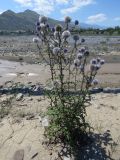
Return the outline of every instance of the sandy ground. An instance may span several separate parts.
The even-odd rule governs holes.
[[[42,65],[34,64],[22,63],[22,65],[18,62],[16,62],[0,60],[0,85],[4,85],[5,82],[11,80],[15,82],[20,82],[26,84],[29,82],[32,82],[33,84],[38,83],[45,84],[47,79],[50,77],[50,73],[48,67],[43,64]],[[100,84],[100,86],[109,87],[119,87],[120,85],[120,63],[106,63],[100,70],[98,73],[97,78],[99,80]]]
[[[20,152],[22,150],[24,153],[24,160],[31,160],[33,156],[35,160],[50,160],[54,159],[56,155],[55,150],[51,153],[51,151],[46,149],[42,144],[44,137],[43,139],[44,128],[41,124],[41,118],[46,110],[49,102],[42,97],[34,97],[25,97],[20,101],[13,100],[12,107],[8,116],[0,120],[0,160],[17,160],[13,158],[16,152]],[[119,119],[120,111],[120,94],[96,94],[98,95],[93,95],[91,105],[87,109],[87,120],[91,125],[94,129],[93,133],[94,141],[89,145],[84,147],[80,152],[82,156],[76,158],[79,160],[86,160],[90,159],[101,160],[110,160],[109,155],[115,160],[120,160],[120,117]],[[9,98],[9,96],[3,95],[0,97],[0,101],[2,101],[6,98]],[[84,155],[87,157],[83,158],[83,156]]]

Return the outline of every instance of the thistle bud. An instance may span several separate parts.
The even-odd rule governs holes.
[[[102,66],[105,62],[105,60],[101,60],[100,63]]]
[[[68,16],[66,17],[65,18],[65,23],[70,23],[71,22],[71,18]]]
[[[83,39],[82,37],[81,42],[84,43],[85,41],[84,37]]]
[[[47,17],[43,16],[40,16],[39,18],[39,22],[42,23],[44,23],[44,25],[47,21],[48,20]]]
[[[55,28],[55,29],[57,32],[61,32],[63,28],[62,27],[62,26],[58,24]]]
[[[79,36],[78,35],[74,35],[73,38],[73,40],[78,41],[79,40]]]
[[[94,64],[92,65],[97,64],[97,60],[96,59],[92,59],[90,62],[90,64]]]
[[[77,56],[77,57],[80,61],[82,59],[84,55],[82,53],[78,53]]]
[[[99,62],[100,64],[101,59],[99,56],[97,59],[98,64]]]
[[[92,82],[93,85],[98,85],[98,80],[96,79],[95,78]]]
[[[79,21],[77,20],[75,20],[75,25],[78,25],[79,23]]]

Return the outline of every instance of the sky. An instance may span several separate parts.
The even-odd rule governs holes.
[[[120,26],[120,0],[1,0],[0,9],[0,14],[5,11],[9,9],[14,11],[15,12],[21,12],[27,9],[30,9],[35,11],[42,15],[46,15],[47,16],[55,19],[62,20],[65,16],[69,16],[74,20],[78,20],[81,22],[82,22],[90,24],[95,24],[103,26]]]

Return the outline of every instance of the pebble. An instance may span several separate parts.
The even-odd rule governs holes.
[[[16,99],[18,101],[22,100],[23,96],[23,95],[24,94],[21,93],[17,94]]]

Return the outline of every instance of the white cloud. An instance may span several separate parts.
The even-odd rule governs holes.
[[[61,9],[61,13],[65,15],[69,14],[67,13],[72,13],[76,11],[81,7],[94,3],[95,0],[13,0],[16,2],[20,4],[25,7],[28,6],[32,7],[30,8],[32,9],[38,12],[38,13],[48,15],[56,9],[56,7],[60,7],[58,6],[63,5],[62,7],[68,7],[64,9]]]
[[[94,15],[88,17],[87,21],[85,22],[90,23],[96,23],[105,21],[107,18],[107,16],[105,14],[101,13]]]
[[[32,4],[32,0],[15,0],[13,1],[17,2],[23,6],[31,6]]]
[[[116,21],[120,21],[120,17],[117,17],[113,19]]]
[[[61,12],[62,14],[67,15],[67,14],[75,12],[80,8],[84,6],[85,6],[95,3],[95,1],[93,0],[71,0],[70,3],[70,7],[66,8],[67,9],[62,9]]]

